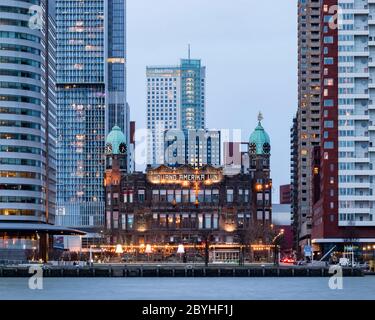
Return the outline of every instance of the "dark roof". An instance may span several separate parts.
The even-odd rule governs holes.
[[[52,235],[84,235],[87,233],[82,231],[54,225],[49,224],[37,223],[12,223],[2,222],[0,225],[0,232],[10,232],[14,231],[18,232],[23,231],[43,233],[48,233]]]

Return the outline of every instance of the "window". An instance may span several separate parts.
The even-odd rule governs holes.
[[[334,126],[334,122],[331,120],[328,120],[324,121],[324,127],[327,128],[333,128]]]
[[[219,221],[218,214],[214,214],[213,217],[213,229],[218,229],[219,227]]]
[[[212,192],[212,201],[215,203],[219,203],[219,190],[217,189],[213,189]]]
[[[332,58],[324,58],[324,64],[326,65],[330,65],[334,64],[334,59]]]
[[[245,214],[238,214],[238,218],[237,221],[238,227],[239,229],[243,229],[245,224],[244,215]]]
[[[227,201],[228,203],[232,203],[234,199],[233,198],[233,189],[227,189]]]
[[[138,200],[141,204],[142,203],[145,201],[145,190],[138,190]]]
[[[128,214],[127,217],[127,225],[128,229],[133,229],[134,223],[134,215],[132,214]]]
[[[331,36],[325,36],[324,39],[324,43],[328,44],[332,44],[334,41],[333,37]]]
[[[181,203],[181,190],[175,190],[175,193],[176,203]]]
[[[106,212],[106,217],[107,229],[111,229],[111,212],[109,211]]]
[[[196,199],[197,199],[196,196],[195,190],[190,190],[190,201],[191,203],[195,203]]]
[[[119,213],[117,212],[113,212],[113,227],[114,229],[118,229],[118,225],[119,225],[118,223]]]
[[[167,193],[167,200],[169,203],[173,202],[174,198],[174,190],[168,190]]]
[[[205,214],[205,228],[207,229],[211,229],[212,227],[211,222],[212,224],[212,218],[211,214]]]
[[[205,202],[207,203],[211,203],[212,201],[212,193],[211,189],[206,189],[205,192]]]
[[[324,143],[324,149],[333,149],[334,147],[334,143],[331,141],[327,141],[325,142]]]
[[[162,190],[164,189],[160,190],[160,202],[166,202],[167,200],[167,190]]]
[[[199,229],[203,229],[203,216],[202,214],[198,214],[198,227]]]
[[[159,190],[153,190],[152,193],[152,201],[155,202],[159,202]]]
[[[333,107],[334,105],[334,101],[331,99],[327,100],[324,100],[324,107]]]
[[[328,79],[324,79],[324,84],[327,86],[333,86],[334,84],[334,79],[330,78],[326,78]]]
[[[122,230],[125,230],[126,228],[126,215],[124,214],[122,215],[121,216],[121,224]]]
[[[183,190],[182,193],[182,202],[184,203],[188,203],[189,201],[189,190]]]
[[[166,228],[167,224],[167,221],[166,214],[160,214],[159,217],[159,227],[164,228]]]

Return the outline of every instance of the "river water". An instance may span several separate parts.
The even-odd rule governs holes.
[[[153,300],[226,300],[236,299],[241,300],[294,299],[309,300],[314,299],[323,300],[368,299],[375,300],[375,275],[361,278],[343,278],[343,290],[333,290],[329,288],[329,278],[47,278],[43,279],[43,290],[29,290],[28,278],[0,278],[0,299],[33,300],[76,300],[89,299],[118,300],[140,299]]]

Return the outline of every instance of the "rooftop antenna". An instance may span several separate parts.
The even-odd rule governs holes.
[[[259,111],[258,118],[259,123],[264,119],[263,114],[260,112]]]
[[[117,119],[118,121],[117,116],[117,111],[118,113],[117,107],[118,109],[117,102],[118,102],[117,99],[117,92],[116,90],[115,97],[115,126],[117,126]]]
[[[188,46],[188,59],[191,60],[191,47],[189,43]]]

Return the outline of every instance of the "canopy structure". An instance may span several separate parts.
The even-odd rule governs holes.
[[[65,227],[48,224],[28,223],[0,223],[0,232],[26,232],[43,233],[47,233],[51,235],[86,235],[86,232],[74,229],[67,228]]]

